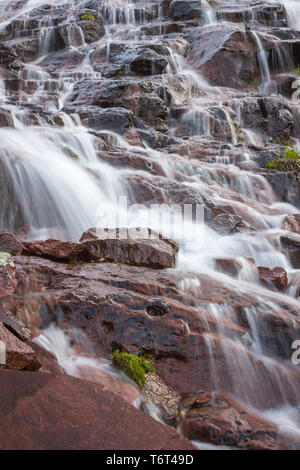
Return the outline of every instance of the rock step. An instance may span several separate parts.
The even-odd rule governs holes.
[[[1,448],[9,450],[100,450],[107,449],[144,450],[150,449],[171,450],[192,450],[196,448],[175,430],[156,421],[126,402],[122,397],[104,389],[101,385],[62,375],[57,376],[50,373],[38,373],[7,371],[0,371],[0,417],[2,424],[0,432]]]

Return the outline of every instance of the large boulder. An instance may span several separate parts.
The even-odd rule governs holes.
[[[148,229],[138,229],[134,228],[130,229],[110,229],[106,230],[99,228],[93,228],[84,233],[80,240],[82,244],[86,249],[88,253],[88,258],[98,260],[103,257],[106,261],[117,262],[137,266],[142,266],[154,269],[175,268],[176,264],[177,255],[179,248],[175,242],[167,238],[163,238],[158,234]]]
[[[0,371],[0,415],[2,425],[0,431],[0,449],[19,450],[102,450],[107,449],[140,450],[154,449],[167,450],[193,450],[194,446],[175,430],[156,421],[128,403],[121,397],[104,389],[101,385],[62,375],[56,376],[50,373],[39,373],[7,371]]]
[[[232,25],[215,25],[205,28],[195,28],[188,34],[187,38],[190,43],[190,49],[188,55],[188,59],[192,66],[195,68],[215,85],[220,86],[225,86],[240,89],[253,87],[258,79],[259,70],[257,64],[254,52],[255,48],[253,41],[245,39],[244,32]]]
[[[97,106],[101,108],[124,108],[133,111],[136,117],[140,118],[148,124],[159,128],[167,118],[167,107],[171,101],[171,95],[170,88],[163,82],[156,79],[133,79],[129,77],[127,78],[120,78],[113,80],[102,80],[97,82],[89,81],[82,81],[75,85],[72,99],[72,105],[90,105]]]

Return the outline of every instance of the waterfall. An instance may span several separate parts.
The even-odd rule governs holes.
[[[211,69],[203,66],[202,59],[191,66],[191,44],[200,33],[222,33],[227,24],[216,24],[218,4],[204,0],[197,4],[195,18],[188,20],[188,30],[183,30],[184,19],[172,24],[169,16],[165,18],[162,1],[143,2],[117,0],[101,2],[102,32],[91,43],[85,38],[84,28],[77,25],[80,8],[86,8],[87,2],[77,2],[76,6],[63,0],[50,2],[55,8],[63,5],[71,14],[66,21],[68,44],[53,51],[57,24],[49,11],[34,32],[22,30],[28,42],[26,52],[38,42],[38,57],[31,61],[26,54],[22,61],[13,56],[0,69],[1,126],[0,131],[0,229],[18,233],[28,226],[27,239],[32,240],[55,238],[78,241],[84,231],[95,226],[113,227],[120,214],[119,197],[126,197],[129,204],[136,204],[127,226],[148,226],[165,234],[172,234],[179,244],[178,267],[165,274],[174,276],[183,299],[191,299],[190,307],[199,314],[199,329],[202,335],[211,392],[225,392],[274,422],[283,424],[283,429],[296,427],[300,401],[296,369],[289,359],[290,337],[298,335],[297,322],[300,313],[298,279],[299,273],[281,242],[282,236],[300,238],[282,228],[286,216],[300,211],[285,195],[280,199],[270,182],[279,172],[268,172],[265,166],[272,156],[283,155],[285,145],[276,142],[290,132],[289,119],[296,119],[297,107],[288,99],[284,108],[284,98],[269,95],[277,90],[263,38],[268,24],[267,20],[259,27],[259,15],[255,14],[249,40],[242,51],[249,60],[257,53],[261,82],[257,91],[256,77],[248,87],[235,89],[231,86],[213,86],[218,70],[206,79]],[[164,214],[151,222],[149,204],[168,203],[169,194],[181,205],[197,200],[204,204],[208,219],[187,230],[196,235],[190,244],[182,237],[180,223],[173,224]],[[65,333],[52,326],[34,341],[56,355],[59,364],[69,374],[80,378],[80,368],[91,365],[100,371],[104,367],[100,360],[76,356]],[[13,21],[23,19],[34,9],[50,4],[48,0],[30,0],[16,10],[0,0],[1,32]],[[289,284],[283,292],[260,280],[257,266],[271,269],[280,267],[286,271]],[[298,0],[282,0],[290,27],[300,30],[300,6]],[[292,63],[282,48],[274,47],[280,71],[291,72]],[[192,347],[201,348],[193,338],[188,324],[186,330]],[[241,73],[251,80],[251,65]],[[291,141],[300,150],[299,140],[291,133]],[[226,45],[220,49],[228,55],[234,51]],[[225,220],[222,232],[217,224],[220,219]],[[141,74],[136,64],[146,68],[145,75]],[[212,47],[213,51],[219,47],[218,36]],[[216,356],[222,359],[222,371],[218,366]],[[196,37],[189,36],[195,23]],[[195,363],[202,353],[194,351]],[[246,31],[242,22],[236,31]],[[278,325],[278,331],[270,331],[273,324]],[[88,27],[97,32],[96,25]]]
[[[280,0],[287,13],[287,15],[288,23],[289,27],[295,28],[296,30],[300,31],[300,5],[298,0]]]
[[[215,24],[217,21],[216,15],[213,9],[209,4],[207,0],[201,0],[201,3],[203,7],[204,11],[204,20],[205,24]]]
[[[266,52],[264,48],[263,47],[259,34],[254,31],[251,31],[252,34],[256,42],[258,50],[258,57],[260,68],[262,80],[263,80],[259,87],[260,91],[264,91],[263,92],[267,91],[270,85],[271,81],[271,77],[268,62],[268,57]]]

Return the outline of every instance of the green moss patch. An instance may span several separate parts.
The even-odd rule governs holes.
[[[288,171],[295,171],[299,172],[300,170],[300,154],[292,148],[290,147],[286,147],[284,151],[284,154],[282,158],[277,158],[271,161],[266,164],[266,168],[272,170],[283,171],[287,172]]]
[[[0,252],[0,266],[5,266],[7,265],[14,266],[14,264],[11,260],[11,254],[10,254],[6,252]]]
[[[154,371],[153,366],[154,360],[149,361],[144,357],[139,357],[132,354],[127,353],[116,350],[113,354],[112,358],[113,360],[113,364],[127,374],[140,388],[144,389],[146,380],[146,374],[150,372]]]
[[[96,16],[93,15],[89,13],[85,13],[81,15],[80,16],[80,20],[83,21],[95,21],[97,20]]]

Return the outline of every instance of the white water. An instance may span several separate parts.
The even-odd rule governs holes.
[[[288,23],[290,27],[294,28],[299,31],[300,31],[300,5],[299,0],[280,0],[280,1],[284,7],[287,13]]]
[[[259,87],[260,91],[264,92],[268,90],[271,82],[271,77],[268,63],[268,59],[267,54],[264,48],[263,47],[259,34],[252,30],[252,34],[256,42],[258,50],[258,57],[262,79],[262,82]]]

